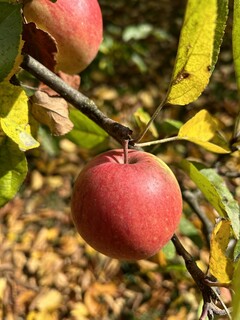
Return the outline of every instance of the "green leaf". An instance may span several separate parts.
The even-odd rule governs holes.
[[[212,152],[219,153],[230,153],[230,149],[228,147],[226,142],[223,138],[219,133],[220,129],[218,121],[213,117],[209,114],[207,110],[201,110],[192,118],[183,125],[180,129],[178,134],[178,138],[185,140],[190,141],[199,145]],[[217,138],[216,144],[210,141]]]
[[[210,78],[214,47],[216,22],[217,16],[217,0],[189,0],[187,6],[183,26],[181,32],[180,39],[171,85],[168,92],[167,102],[173,104],[184,105],[196,100],[208,84]]]
[[[234,250],[234,257],[233,255],[234,261],[240,260],[240,239],[239,239],[236,244]]]
[[[26,176],[28,168],[27,167],[27,162],[24,153],[20,151],[17,145],[12,140],[5,136],[5,137],[0,147],[0,164],[1,162],[0,169],[0,207],[2,206],[15,196]]]
[[[140,130],[138,131],[140,131],[144,130],[146,126],[150,120],[151,118],[148,112],[147,112],[142,108],[138,108],[136,112],[134,112],[133,116]],[[159,137],[158,136],[158,133],[156,128],[154,124],[153,124],[149,127],[148,131],[148,135],[150,133],[151,136],[155,138]]]
[[[78,146],[89,149],[93,148],[107,141],[108,135],[105,131],[91,120],[84,115],[79,111],[75,109],[71,108],[70,111],[69,117],[72,122],[73,122],[74,126],[73,130],[66,135],[67,138],[78,145]]]
[[[226,220],[221,220],[215,227],[212,233],[211,238],[211,245],[210,258],[209,262],[210,272],[213,276],[217,278],[220,283],[229,283],[231,280],[233,275],[234,265],[232,260],[226,256],[226,250],[228,246],[231,234],[230,222]]]
[[[191,237],[189,236],[194,236],[198,235],[198,232],[196,228],[187,218],[183,217],[182,216],[179,227],[182,234]]]
[[[213,169],[201,169],[201,174],[203,174],[210,182],[214,187],[221,200],[220,204],[222,211],[224,211],[227,216],[230,220],[231,221],[233,230],[238,239],[239,238],[240,228],[240,207],[238,203],[233,197],[226,184],[223,178],[217,174],[215,170]]]
[[[192,163],[184,159],[181,161],[180,166],[188,175],[201,191],[209,202],[216,210],[221,217],[225,218],[230,219],[232,227],[234,233],[236,238],[239,238],[240,223],[239,222],[239,206],[228,189],[223,179],[212,169],[208,169],[204,168],[200,170]]]
[[[233,307],[232,314],[232,320],[239,320],[240,310],[240,289],[239,291],[240,285],[240,260],[236,264],[232,282],[232,288],[234,292],[233,296],[232,309]]]
[[[39,143],[32,137],[31,133],[31,129],[29,123],[28,98],[23,90],[19,87],[14,86],[7,82],[2,82],[0,85],[0,103],[1,107],[0,112],[0,123],[2,131],[16,143],[18,144],[19,148],[23,151],[38,147]]]
[[[0,41],[0,82],[4,80],[10,73],[13,69],[15,65],[15,61],[20,49],[21,44],[22,22],[21,9],[22,5],[14,5],[6,3],[0,3],[0,36],[1,34]]]
[[[228,17],[228,0],[217,0],[217,17],[215,33],[214,44],[213,52],[211,69],[213,70],[218,58],[219,53],[226,26],[226,22]]]
[[[153,27],[151,24],[147,24],[145,23],[143,24],[128,26],[126,28],[123,32],[123,33],[122,37],[125,42],[127,42],[131,40],[139,40],[147,38],[153,31],[154,28]]]
[[[232,36],[233,56],[234,63],[235,69],[236,79],[239,93],[240,95],[240,39],[239,35],[240,25],[240,0],[234,0],[233,22]]]
[[[161,132],[165,133],[165,135],[176,135],[180,128],[183,124],[181,121],[172,119],[164,119],[162,123],[161,124],[160,128]]]
[[[172,242],[170,240],[161,250],[167,260],[171,260],[175,258],[176,256],[176,250]]]
[[[202,240],[198,230],[197,229],[191,221],[187,218],[183,216],[180,221],[179,227],[180,233],[186,236],[194,242],[199,248],[202,247]]]

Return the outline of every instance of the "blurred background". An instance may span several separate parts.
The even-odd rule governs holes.
[[[89,140],[89,125],[81,139],[76,138],[78,132],[60,138],[53,137],[45,126],[39,129],[40,148],[28,152],[29,173],[25,182],[17,196],[0,210],[1,229],[0,238],[0,299],[2,319],[53,320],[71,319],[76,320],[152,320],[161,319],[196,320],[201,311],[201,296],[192,279],[187,272],[181,258],[176,255],[174,247],[171,242],[160,252],[149,260],[142,260],[134,263],[117,261],[106,257],[96,252],[87,245],[76,232],[71,220],[69,207],[72,187],[75,179],[85,163],[95,155],[110,148],[118,147],[117,143],[105,135],[101,130]],[[110,117],[132,128],[136,136],[146,124],[149,118],[164,97],[172,74],[186,2],[185,0],[173,1],[150,1],[121,0],[111,1],[99,0],[104,20],[104,38],[99,54],[90,67],[82,73],[80,91],[95,101],[98,107]],[[176,133],[181,125],[200,110],[204,108],[221,121],[225,136],[230,139],[233,131],[234,121],[239,110],[231,48],[231,13],[218,62],[208,87],[197,101],[187,106],[166,106],[145,138],[146,141],[170,136]],[[148,151],[157,154],[172,167],[181,185],[198,195],[199,203],[204,213],[211,218],[212,208],[197,191],[194,184],[177,168],[177,162],[182,158],[191,157],[211,167],[221,160],[221,171],[235,172],[240,169],[239,156],[225,157],[212,154],[193,144],[180,142],[145,148]],[[183,216],[177,233],[185,247],[194,257],[202,270],[207,271],[209,252],[207,241],[202,231],[202,224],[190,207],[185,202]],[[239,178],[228,179],[229,190],[240,200],[240,183]],[[227,305],[231,298],[227,290],[223,291],[223,299]],[[83,128],[78,128],[79,133],[83,134]]]

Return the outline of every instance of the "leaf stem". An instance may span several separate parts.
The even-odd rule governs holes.
[[[142,140],[142,139],[147,132],[149,128],[153,122],[157,117],[162,109],[165,105],[167,101],[168,95],[168,91],[166,95],[160,104],[155,111],[151,118],[147,124],[145,128],[140,134],[137,138],[133,139],[133,142],[136,143]]]
[[[158,140],[151,141],[147,142],[139,143],[135,143],[135,146],[138,147],[142,147],[149,146],[153,145],[160,144],[164,143],[178,140],[180,138],[177,136],[173,136],[175,137],[171,137]]]

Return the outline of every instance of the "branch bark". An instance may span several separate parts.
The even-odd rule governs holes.
[[[109,118],[99,110],[95,103],[87,97],[78,91],[72,88],[56,75],[32,57],[28,55],[24,55],[23,60],[21,67],[30,73],[34,76],[39,80],[47,85],[56,92],[67,101],[106,131],[107,133],[115,139],[121,144],[126,140],[131,141],[132,130],[129,128]]]
[[[203,272],[197,265],[193,257],[189,254],[181,243],[177,236],[174,234],[171,240],[175,247],[177,252],[184,260],[186,267],[202,294],[203,300],[203,306],[202,313],[199,320],[204,320],[208,316],[209,319],[213,319],[215,315],[227,315],[227,310],[219,308],[216,304],[219,300],[213,289],[209,284],[208,278]],[[209,282],[212,283],[214,282]],[[217,282],[216,285],[217,287]]]

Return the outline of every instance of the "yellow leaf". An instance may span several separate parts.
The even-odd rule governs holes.
[[[228,246],[231,232],[231,226],[230,221],[226,220],[221,220],[215,227],[212,234],[211,240],[210,263],[209,261],[210,273],[215,277],[216,277],[219,282],[224,283],[228,283],[231,281],[234,268],[233,262],[226,255],[226,250]]]
[[[30,311],[30,313],[28,313],[26,320],[59,320],[58,314],[53,312],[49,313],[46,311]]]
[[[7,286],[7,280],[4,278],[0,278],[0,301],[3,300],[5,290]]]
[[[172,104],[185,105],[197,99],[207,85],[211,74],[211,69],[213,52],[217,13],[217,0],[189,0],[187,5],[186,12],[180,38],[179,46],[170,89],[168,95],[167,102]]]
[[[37,308],[42,311],[48,311],[50,312],[55,310],[59,308],[62,300],[62,296],[60,292],[56,290],[52,289],[37,297],[36,300],[37,300],[36,303]]]
[[[240,272],[240,261],[239,259],[236,263],[233,277],[232,286],[234,292],[233,296],[232,307],[233,308],[232,315],[232,320],[239,320],[240,310],[240,289],[239,291],[240,285],[240,276],[239,278]]]
[[[104,316],[106,312],[107,308],[106,309],[107,301],[107,297],[113,297],[117,292],[117,288],[115,284],[111,283],[107,284],[95,283],[90,287],[89,287],[85,294],[84,299],[84,303],[87,308],[90,315],[94,317],[99,316]]]
[[[229,153],[230,151],[226,144],[225,140],[223,138],[219,133],[220,129],[217,119],[216,119],[209,114],[207,110],[202,110],[199,112],[182,126],[179,131],[178,136],[179,139],[187,140],[197,144],[212,152],[219,153]],[[212,142],[209,141],[212,140]]]
[[[71,315],[75,318],[73,319],[80,320],[87,320],[89,315],[89,313],[87,308],[84,303],[78,302],[80,303],[75,303],[73,309],[71,311]]]
[[[28,98],[23,90],[19,87],[11,85],[9,82],[2,82],[0,85],[0,103],[1,107],[0,112],[0,122],[1,128],[5,134],[15,142],[19,146],[20,150],[25,151],[39,146],[39,143],[32,137],[31,133],[31,129],[29,124],[28,105]]]
[[[134,118],[137,124],[140,129],[140,130],[144,130],[146,127],[151,118],[148,112],[144,111],[144,109],[142,108],[138,108],[136,112],[134,114]],[[158,133],[156,128],[153,123],[148,130],[152,137],[156,138],[158,137]]]

